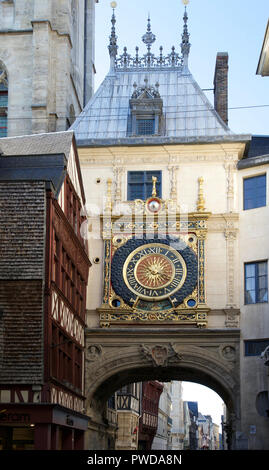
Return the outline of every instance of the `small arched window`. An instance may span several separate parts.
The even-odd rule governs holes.
[[[2,67],[0,63],[0,137],[6,137],[7,135],[7,124],[8,104],[8,82],[7,73],[3,66]]]

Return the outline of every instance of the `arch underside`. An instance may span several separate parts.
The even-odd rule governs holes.
[[[104,403],[109,399],[111,395],[123,386],[131,383],[155,380],[163,382],[168,382],[172,380],[194,382],[208,387],[216,392],[222,399],[230,410],[233,410],[234,406],[234,401],[232,395],[232,391],[230,390],[214,377],[207,372],[192,367],[180,366],[177,367],[173,366],[160,367],[144,366],[123,370],[112,375],[103,382],[96,390],[94,396],[100,401]]]

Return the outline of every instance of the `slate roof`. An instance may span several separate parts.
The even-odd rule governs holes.
[[[135,82],[139,88],[143,85],[146,77],[150,86],[154,86],[158,81],[160,95],[163,101],[163,111],[165,118],[165,138],[186,138],[202,136],[228,136],[233,134],[217,113],[189,71],[172,69],[164,70],[143,70],[137,71],[133,69],[121,70],[116,69],[114,74],[108,74],[94,95],[70,129],[74,130],[77,142],[94,139],[97,141],[103,139],[122,139],[127,137],[127,131],[128,117],[130,113],[129,102],[134,90],[133,85]],[[132,141],[132,136],[127,140]]]
[[[7,156],[14,155],[12,156],[27,155],[54,154],[64,154],[68,160],[72,143],[75,134],[71,131],[67,131],[65,132],[59,132],[40,134],[0,138],[0,154]]]
[[[77,193],[85,204],[85,197],[79,160],[76,149],[75,135],[71,129],[67,131],[39,134],[1,138],[0,141],[0,157],[25,157],[30,161],[25,160],[24,164],[28,169],[32,168],[26,179],[30,179],[35,167],[41,166],[39,170],[40,179],[37,172],[36,175],[37,179],[54,182],[54,186],[57,197],[60,188],[59,184],[61,180],[61,175],[64,168],[55,170],[57,165],[64,166],[69,175]],[[17,175],[24,170],[19,158],[12,163],[16,166],[15,170]],[[72,164],[72,158],[76,164]],[[47,156],[47,163],[44,161]],[[36,160],[34,160],[33,156],[36,156]],[[7,165],[5,171],[7,175]],[[71,151],[73,146],[74,152]],[[47,171],[44,169],[48,166]],[[63,159],[65,157],[65,164]],[[54,171],[52,168],[54,165]]]

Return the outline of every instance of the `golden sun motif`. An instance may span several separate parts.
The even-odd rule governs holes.
[[[136,270],[136,277],[140,284],[147,288],[158,288],[163,287],[169,283],[173,277],[174,271],[172,263],[165,257],[160,255],[149,255],[142,259],[138,264]]]

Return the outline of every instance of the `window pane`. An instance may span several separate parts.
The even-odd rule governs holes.
[[[137,123],[136,130],[137,135],[153,135],[154,133],[154,119],[139,119],[135,122]]]
[[[246,276],[247,278],[251,277],[255,277],[255,264],[246,264],[245,267],[246,272]]]
[[[247,278],[246,281],[246,289],[247,291],[254,290],[255,292],[255,278]]]
[[[244,188],[244,210],[251,209],[257,207],[261,207],[266,205],[266,175],[261,175],[259,176],[253,177],[245,179],[243,184]]]
[[[146,182],[150,182],[152,185],[152,178],[153,176],[157,177],[157,181],[160,182],[161,180],[161,172],[159,171],[146,171],[145,174],[146,172],[145,176],[145,180]]]
[[[144,199],[144,189],[143,184],[131,184],[129,187],[128,196],[128,200],[140,199]]]
[[[245,355],[248,356],[258,356],[264,351],[267,346],[269,346],[269,340],[256,340],[258,341],[252,340],[247,340],[249,341],[245,341]]]
[[[260,289],[265,288],[267,288],[267,276],[260,276],[259,279],[259,287]]]
[[[267,262],[258,262],[256,263],[245,264],[245,303],[247,304],[263,302],[268,302],[268,287],[267,266]]]
[[[266,275],[267,277],[267,262],[262,262],[258,263],[258,270],[259,276],[261,276]]]
[[[161,198],[161,178],[162,174],[161,171],[147,171],[143,172],[128,172],[128,187],[127,196],[128,200],[141,199],[145,200],[152,195],[152,187],[153,189],[152,176],[157,177],[157,182],[156,186],[157,194]]]
[[[135,171],[133,172],[129,172],[128,177],[128,179],[130,183],[134,183],[138,182],[139,183],[143,182],[144,172],[142,171],[135,172]]]
[[[263,289],[260,289],[258,295],[258,302],[267,302],[268,300],[268,293],[267,288]]]
[[[245,296],[245,303],[247,304],[251,304],[256,303],[256,298],[255,291],[246,291]]]
[[[255,263],[250,263],[252,264],[245,264],[245,304],[251,304],[256,303],[256,286],[255,277],[256,267]]]

